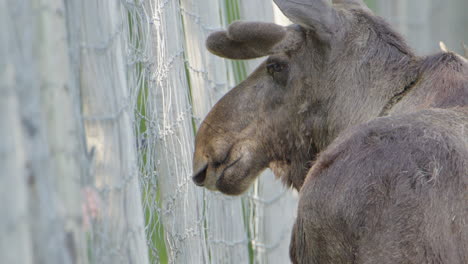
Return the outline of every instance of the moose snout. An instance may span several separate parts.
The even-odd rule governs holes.
[[[208,164],[206,163],[199,168],[196,168],[196,166],[194,166],[194,173],[192,177],[192,179],[196,185],[200,186],[204,186],[204,183],[206,179]]]

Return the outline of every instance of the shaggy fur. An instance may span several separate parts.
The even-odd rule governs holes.
[[[459,263],[468,263],[468,206],[467,200],[468,168],[468,107],[449,110],[441,109],[424,110],[408,114],[380,118],[355,128],[338,138],[319,158],[310,171],[302,188],[297,220],[293,232],[290,251],[294,263]]]
[[[294,263],[466,263],[468,258],[467,194],[468,182],[468,63],[464,57],[448,52],[422,57],[416,56],[401,37],[384,21],[370,12],[360,0],[336,1],[333,6],[324,0],[276,0],[277,4],[289,18],[300,24],[284,28],[268,23],[238,22],[225,31],[216,32],[207,39],[207,46],[213,53],[227,58],[246,59],[269,55],[268,59],[244,81],[224,96],[211,110],[197,133],[194,160],[194,183],[232,196],[244,192],[261,171],[268,167],[287,185],[300,190],[300,203],[291,245],[291,257]]]

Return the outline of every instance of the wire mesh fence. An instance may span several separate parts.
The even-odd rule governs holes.
[[[230,197],[195,187],[190,180],[194,136],[198,126],[213,104],[258,65],[258,60],[246,62],[227,61],[209,54],[204,47],[206,36],[238,19],[272,21],[281,24],[289,23],[269,0],[122,0],[118,1],[4,0],[0,2],[0,20],[3,32],[0,36],[0,55],[4,60],[0,66],[0,166],[2,170],[0,180],[0,210],[6,215],[0,221],[0,263],[253,263],[288,263],[288,245],[295,214],[297,194],[284,188],[269,172],[264,173],[249,192],[240,197]],[[385,7],[383,1],[368,1],[385,15],[394,7]],[[402,10],[391,14],[402,15]]]
[[[15,227],[10,238],[17,238],[17,244],[10,245],[2,238],[2,251],[7,257],[2,263],[68,263],[234,263],[267,262],[269,252],[285,252],[275,256],[278,262],[287,261],[287,247],[290,227],[294,216],[294,201],[289,203],[291,213],[286,222],[282,221],[279,235],[266,236],[268,216],[284,214],[287,191],[280,186],[262,188],[267,182],[258,184],[254,190],[242,197],[227,197],[197,188],[190,181],[194,134],[203,117],[222,95],[245,77],[249,64],[228,62],[208,54],[203,43],[210,33],[241,17],[241,9],[249,9],[249,2],[209,0],[196,3],[192,1],[96,1],[65,2],[58,0],[2,1],[2,18],[8,34],[2,38],[2,51],[7,63],[2,66],[2,92],[3,126],[12,128],[1,132],[8,141],[2,144],[2,162],[9,175],[2,179],[2,186],[16,185],[15,196],[5,190],[5,196],[19,203],[2,209],[12,215],[3,227]],[[24,260],[15,259],[15,254],[6,254],[10,248],[18,249],[22,243],[26,244]],[[263,1],[250,8],[273,10],[271,1]],[[266,212],[273,206],[281,206],[281,211]],[[274,17],[268,17],[256,17],[272,21]]]
[[[280,196],[265,198],[256,188],[245,196],[235,198],[205,191],[194,186],[190,180],[194,133],[203,118],[215,102],[227,91],[246,76],[248,65],[238,62],[231,62],[209,55],[204,46],[205,38],[216,30],[224,27],[234,20],[241,18],[241,8],[248,8],[249,2],[209,0],[197,2],[189,1],[167,1],[143,3],[137,8],[153,15],[148,22],[143,21],[139,24],[149,24],[149,30],[136,38],[140,39],[148,33],[147,42],[139,41],[135,54],[147,54],[144,59],[139,61],[142,65],[138,76],[147,80],[146,84],[138,87],[139,101],[136,123],[140,124],[137,131],[140,152],[144,203],[147,223],[147,230],[151,259],[162,262],[179,263],[267,263],[267,254],[276,250],[284,252],[276,257],[278,263],[288,261],[288,241],[294,215],[295,204],[290,202],[291,218],[277,228],[282,235],[265,237],[264,217],[260,220],[266,207],[285,199],[287,191],[278,186],[270,190]],[[254,10],[273,9],[272,1],[260,1]],[[263,19],[273,21],[271,13]],[[276,217],[285,213],[277,209]],[[283,202],[283,210],[288,209]]]

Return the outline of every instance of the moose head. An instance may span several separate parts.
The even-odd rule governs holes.
[[[227,30],[211,33],[205,45],[215,55],[231,59],[242,60],[268,56],[266,60],[245,80],[229,92],[214,106],[201,125],[197,134],[193,166],[194,172],[193,181],[198,185],[230,195],[240,195],[264,169],[269,168],[287,185],[299,189],[316,155],[334,140],[341,131],[374,118],[391,114],[395,112],[402,96],[418,84],[420,59],[416,57],[400,36],[396,33],[380,18],[376,16],[359,0],[335,0],[331,3],[326,0],[274,0],[282,11],[295,24],[285,27],[271,23],[249,22],[234,22]]]

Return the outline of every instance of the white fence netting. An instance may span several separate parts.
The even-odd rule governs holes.
[[[112,1],[10,0],[1,2],[2,21],[6,34],[1,39],[1,53],[6,63],[2,65],[2,129],[3,140],[1,145],[2,167],[7,171],[1,179],[2,195],[8,203],[2,210],[10,216],[2,227],[2,234],[11,234],[2,239],[2,263],[189,263],[279,263],[288,261],[287,247],[295,209],[295,201],[281,185],[262,179],[246,196],[234,198],[208,192],[194,186],[190,180],[194,135],[197,127],[212,105],[227,91],[244,78],[254,64],[227,61],[208,54],[203,43],[210,33],[241,17],[274,21],[272,2],[224,1],[218,0],[194,1]],[[19,257],[19,245],[24,249]]]
[[[167,254],[169,260],[176,263],[277,263],[288,262],[289,233],[294,219],[295,202],[284,203],[288,193],[280,186],[263,188],[271,193],[261,190],[260,184],[244,197],[234,198],[205,191],[193,185],[190,179],[194,134],[196,128],[214,103],[228,90],[246,76],[247,64],[223,60],[208,53],[204,46],[205,39],[212,32],[224,27],[230,22],[241,17],[241,10],[261,10],[262,14],[256,14],[250,18],[273,21],[273,6],[271,1],[259,1],[259,3],[211,0],[197,2],[183,0],[179,1],[164,1],[140,4],[138,13],[153,14],[140,23],[148,26],[148,31],[139,36],[148,34],[149,38],[138,43],[137,54],[144,54],[140,76],[145,79],[148,86],[139,87],[140,105],[137,120],[141,125],[138,132],[140,144],[143,180],[145,213],[148,221],[147,227],[153,243],[149,243],[152,259],[165,258]],[[277,220],[276,232],[265,232],[274,226]],[[289,208],[291,217],[283,217],[286,213]],[[159,243],[164,233],[165,244]]]
[[[222,59],[208,53],[204,46],[205,39],[211,33],[238,19],[289,23],[274,6],[272,0],[87,0],[75,1],[53,0],[0,0],[0,113],[0,200],[0,263],[45,263],[49,264],[78,263],[289,263],[288,246],[298,195],[285,188],[267,171],[243,197],[229,197],[196,187],[191,181],[191,162],[196,129],[213,104],[258,65],[259,61],[236,62]],[[436,9],[443,11],[455,26],[448,42],[450,48],[455,46],[455,39],[466,41],[467,34],[460,37],[454,33],[467,26],[466,17],[460,13],[467,2],[441,6],[440,1],[430,0],[427,9],[419,9],[420,17],[427,17],[415,24],[408,19],[411,10],[418,8],[406,0],[388,2],[378,0],[368,2],[407,35],[419,38],[422,43],[417,49],[424,52],[433,48],[423,46],[438,37],[434,29],[417,30],[429,20]]]

